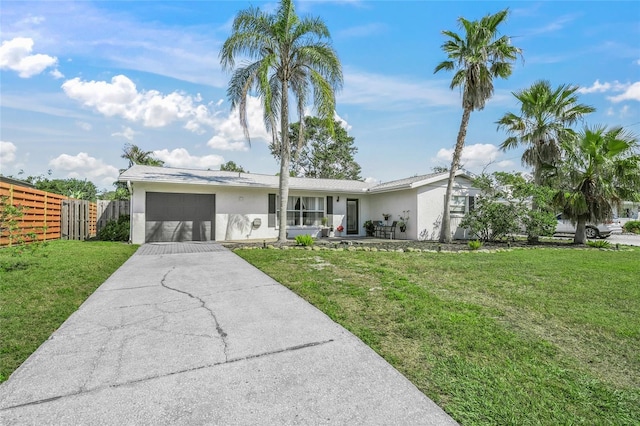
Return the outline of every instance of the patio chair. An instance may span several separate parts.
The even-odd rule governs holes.
[[[395,232],[397,225],[398,221],[393,221],[391,225],[389,226],[384,226],[384,238],[390,237],[390,239],[395,239]]]
[[[385,226],[383,222],[384,221],[377,221],[375,222],[374,223],[374,236],[377,237],[382,237],[383,233],[384,235],[384,230]]]

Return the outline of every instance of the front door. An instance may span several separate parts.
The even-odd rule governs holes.
[[[358,199],[347,199],[347,211],[346,220],[347,224],[346,231],[347,234],[359,234],[359,229],[358,225],[359,221],[358,214],[359,209],[358,206]]]

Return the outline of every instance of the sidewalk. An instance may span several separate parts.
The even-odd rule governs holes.
[[[145,244],[89,298],[0,388],[0,424],[48,424],[65,425],[114,424],[395,424],[448,425],[456,423],[377,354],[318,310],[228,250],[214,243]]]

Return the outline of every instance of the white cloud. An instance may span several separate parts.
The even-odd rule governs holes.
[[[16,158],[15,153],[16,155],[17,147],[13,143],[5,141],[0,141],[0,164],[5,164],[13,162]]]
[[[337,112],[335,110],[334,112],[334,120],[338,121],[340,124],[347,132],[351,130],[352,128],[352,126],[348,124],[348,123],[346,120],[339,116]]]
[[[97,185],[111,186],[118,176],[119,172],[117,168],[113,166],[105,164],[102,160],[92,157],[86,153],[82,152],[74,156],[63,154],[50,161],[49,165],[56,169],[66,172],[68,177],[73,178],[90,180]]]
[[[191,82],[225,88],[229,77],[221,70],[217,53],[229,31],[224,29],[227,20],[233,17],[220,10],[215,12],[206,24],[188,23],[177,25],[153,19],[138,18],[134,13],[106,8],[99,4],[87,1],[65,2],[60,1],[46,2],[36,2],[26,1],[3,5],[2,33],[4,39],[19,36],[33,37],[37,46],[46,46],[49,52],[54,52],[60,57],[94,57],[99,51],[100,62],[108,69],[128,69],[152,73]],[[176,7],[176,14],[181,9],[181,5]],[[168,42],[158,43],[160,39]]]
[[[123,126],[123,128],[122,132],[120,132],[112,133],[111,136],[122,137],[130,141],[132,141],[135,135],[136,134],[140,133],[135,131],[131,128],[127,126]]]
[[[640,80],[628,86],[622,94],[615,96],[613,96],[606,98],[613,102],[616,103],[627,100],[631,100],[640,101]]]
[[[116,75],[109,81],[83,81],[77,78],[66,81],[62,87],[67,96],[109,117],[117,116],[132,122],[138,122],[147,127],[163,127],[175,122],[183,122],[185,129],[200,134],[205,133],[205,128],[214,130],[214,134],[207,143],[211,148],[223,150],[246,151],[248,148],[240,122],[237,108],[226,115],[219,110],[221,102],[202,104],[202,95],[191,96],[183,93],[175,92],[165,95],[155,90],[139,91],[134,82],[124,75]],[[263,110],[259,98],[249,96],[247,103],[247,115],[251,139],[267,141],[271,138],[263,123]],[[113,136],[133,137],[133,132],[114,132]]]
[[[449,82],[444,80],[418,80],[400,76],[390,76],[351,70],[347,70],[344,75],[344,90],[337,95],[338,102],[342,104],[359,105],[364,105],[372,109],[379,109],[384,110],[401,108],[410,109],[419,106],[460,106],[460,96],[458,91],[449,90]]]
[[[201,132],[201,125],[213,125],[211,114],[206,105],[196,104],[201,100],[200,96],[193,97],[179,92],[175,92],[165,95],[156,90],[138,91],[134,82],[124,75],[117,75],[112,78],[110,83],[105,81],[83,81],[78,78],[67,80],[62,86],[65,93],[69,98],[82,102],[85,106],[93,108],[106,116],[118,116],[133,122],[140,122],[147,127],[164,127],[176,121],[185,121],[185,128],[193,132]]]
[[[51,70],[49,74],[56,79],[60,79],[64,78],[64,74],[63,74],[57,69]]]
[[[578,92],[582,94],[598,93],[602,93],[612,91],[622,91],[626,89],[630,85],[619,83],[617,80],[612,83],[607,82],[601,83],[597,79],[592,86],[588,87],[582,87],[578,89]]]
[[[200,168],[216,168],[224,163],[224,157],[217,155],[208,155],[200,157],[191,155],[185,148],[178,148],[171,151],[166,149],[153,151],[154,157],[164,161],[165,165],[171,167]]]
[[[506,168],[511,167],[515,164],[509,160],[501,160],[500,158],[503,154],[498,147],[492,144],[476,144],[464,146],[460,163],[462,168],[469,170],[480,170],[491,163],[501,168]],[[448,167],[452,160],[454,149],[446,149],[442,148],[437,152],[435,160],[440,163],[444,163]]]
[[[0,47],[0,69],[16,71],[21,78],[28,78],[41,73],[46,69],[57,64],[57,58],[43,54],[31,54],[34,42],[31,38],[17,37],[11,40],[4,41]]]
[[[91,131],[92,129],[92,125],[89,123],[82,121],[76,121],[76,126],[85,131]]]
[[[215,128],[217,132],[206,144],[212,148],[222,150],[237,151],[247,151],[248,147],[239,118],[239,113],[236,107],[226,118],[221,119],[217,118]],[[247,118],[249,126],[249,135],[252,140],[261,140],[267,142],[271,141],[271,136],[265,127],[263,119],[263,109],[259,98],[249,96],[247,102]]]

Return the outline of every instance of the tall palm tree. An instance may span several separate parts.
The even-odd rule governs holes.
[[[129,167],[131,167],[135,164],[155,166],[161,166],[165,163],[161,160],[157,159],[153,157],[153,151],[145,151],[136,145],[132,144],[125,144],[121,158],[127,159],[129,162]]]
[[[549,81],[539,80],[527,89],[512,93],[520,104],[520,115],[508,111],[497,123],[499,129],[505,129],[510,136],[501,144],[500,148],[505,151],[521,145],[526,146],[522,156],[522,163],[533,168],[534,182],[538,185],[544,184],[546,173],[553,173],[561,154],[560,140],[574,136],[574,131],[570,127],[578,122],[584,115],[596,111],[593,107],[578,103],[577,86],[561,85],[552,90]]]
[[[455,175],[460,165],[460,159],[464,144],[471,111],[483,109],[487,100],[494,94],[493,78],[506,78],[511,75],[513,63],[521,53],[521,49],[511,45],[509,36],[498,36],[498,27],[507,18],[508,8],[492,15],[488,15],[477,21],[469,21],[462,17],[458,21],[465,34],[461,36],[451,31],[441,32],[449,38],[442,46],[443,51],[447,54],[448,60],[442,62],[436,66],[434,73],[444,70],[455,72],[450,85],[451,90],[458,87],[462,90],[462,102],[463,112],[453,156],[448,179],[440,238],[440,242],[450,242],[451,238],[450,211],[450,204]]]
[[[287,206],[289,187],[289,169],[291,150],[288,134],[289,122],[289,98],[290,92],[297,101],[298,117],[303,124],[304,109],[311,91],[317,115],[332,129],[335,106],[335,91],[342,87],[342,69],[336,53],[330,45],[330,33],[321,18],[301,18],[296,15],[292,0],[280,0],[278,9],[272,14],[253,7],[240,11],[234,20],[231,34],[221,49],[220,58],[223,69],[230,70],[234,68],[238,56],[248,60],[234,71],[227,92],[232,108],[239,108],[240,122],[248,140],[249,136],[246,109],[248,96],[252,90],[261,97],[266,128],[272,133],[274,145],[280,152],[279,194],[280,198],[279,227],[278,241],[286,241]],[[299,149],[304,143],[303,136],[305,132],[301,130],[297,143]],[[279,130],[276,124],[279,119]]]
[[[619,204],[624,200],[640,201],[640,156],[638,152],[637,138],[619,126],[608,130],[603,126],[590,128],[587,127],[575,137],[561,140],[562,149],[565,154],[562,160],[561,175],[562,188],[555,194],[554,201],[570,219],[576,222],[576,232],[573,243],[584,244],[586,240],[586,222],[598,223],[610,218],[612,214],[612,205]]]

